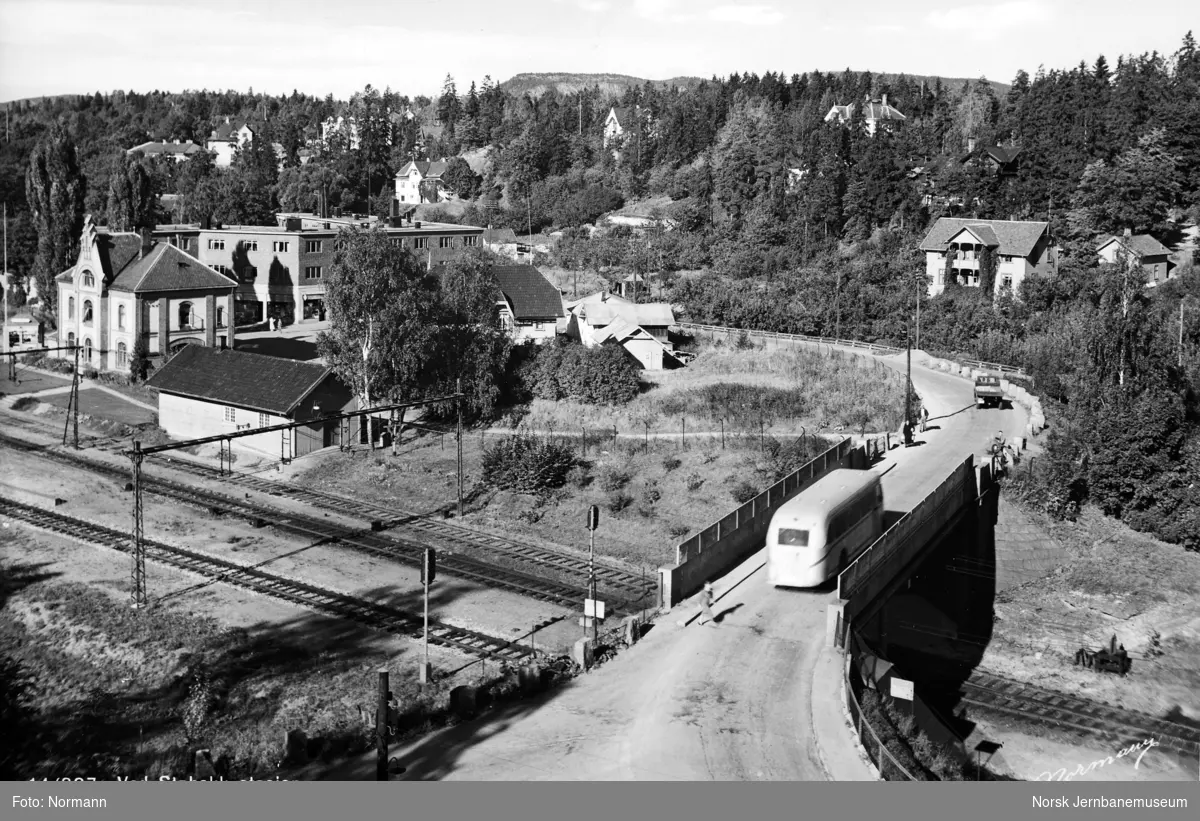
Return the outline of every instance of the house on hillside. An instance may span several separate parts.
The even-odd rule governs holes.
[[[147,385],[158,391],[159,424],[172,438],[183,440],[215,436],[298,422],[308,423],[295,429],[246,436],[230,440],[230,446],[258,455],[289,460],[331,446],[340,445],[349,427],[338,420],[321,420],[323,416],[357,410],[357,397],[324,365],[231,350],[221,350],[189,345],[171,358],[148,379]]]
[[[1117,264],[1123,257],[1131,268],[1141,267],[1146,285],[1152,287],[1173,278],[1175,265],[1168,259],[1172,251],[1149,234],[1132,235],[1127,229],[1123,236],[1111,236],[1098,243],[1097,252],[1101,263]]]
[[[205,149],[190,140],[176,140],[170,142],[164,141],[152,141],[143,143],[127,150],[127,154],[132,155],[139,153],[147,157],[165,157],[177,163],[185,161]]]
[[[1022,148],[1017,146],[976,146],[975,139],[971,137],[968,141],[968,152],[958,160],[966,168],[984,168],[999,176],[1007,177],[1016,175],[1019,170],[1019,157],[1022,152]]]
[[[888,95],[884,94],[880,101],[868,101],[863,104],[863,114],[866,133],[873,137],[879,129],[891,131],[907,119],[904,115],[888,103]],[[857,109],[857,105],[852,103],[847,105],[833,105],[823,120],[827,123],[835,123],[843,125],[849,122]]]
[[[515,344],[530,342],[540,344],[555,338],[565,317],[561,293],[532,265],[504,265],[492,267],[492,271],[500,287],[503,298],[498,304],[502,325],[509,330]]]
[[[567,334],[589,347],[601,344],[619,344],[638,360],[643,368],[656,370],[678,365],[679,361],[674,355],[669,339],[669,328],[675,321],[671,306],[666,303],[635,303],[611,293],[600,292],[566,303],[569,313]]]
[[[137,341],[145,338],[151,356],[194,343],[210,347],[234,347],[233,323],[235,282],[169,242],[156,241],[148,234],[112,232],[94,225],[89,214],[84,223],[77,263],[57,277],[59,344],[81,346],[81,363],[98,369],[127,370]]]
[[[205,145],[206,149],[215,154],[214,164],[219,167],[227,167],[231,165],[235,151],[239,148],[253,141],[255,133],[248,123],[242,120],[236,120],[226,117],[223,123],[213,130]]]
[[[395,198],[401,203],[433,203],[446,201],[451,198],[442,181],[442,176],[447,168],[447,163],[444,159],[437,161],[409,161],[397,173],[395,179]]]
[[[343,136],[351,150],[358,150],[361,145],[356,117],[340,115],[335,118],[331,116],[321,123],[321,141],[326,144],[337,135]]]
[[[504,257],[515,260],[522,256],[519,252],[519,239],[512,228],[488,228],[484,230],[482,240],[485,247],[491,252]]]
[[[1031,273],[1054,273],[1057,268],[1057,252],[1049,235],[1049,223],[1044,222],[939,218],[918,246],[926,255],[929,296],[940,294],[951,281],[976,288],[980,285],[981,267],[989,255],[995,260],[995,289],[1009,288],[1015,294],[1023,280]]]

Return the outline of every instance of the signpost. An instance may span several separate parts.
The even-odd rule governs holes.
[[[595,532],[598,526],[599,518],[599,507],[593,504],[588,510],[587,519],[590,540],[589,555],[589,596],[585,601],[585,616],[584,621],[585,631],[588,618],[590,618],[593,629],[593,642],[598,642],[598,620],[603,618],[603,603],[596,602],[596,584],[594,564],[594,554]]]
[[[431,683],[432,679],[428,655],[429,621],[429,588],[436,575],[436,551],[432,548],[425,548],[421,572],[421,579],[424,589],[424,658],[420,668],[420,675],[419,680],[422,685],[427,685]]]

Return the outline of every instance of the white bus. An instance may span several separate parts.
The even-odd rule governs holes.
[[[767,534],[767,579],[774,586],[806,588],[819,586],[848,566],[883,533],[884,503],[880,476],[875,471],[839,469],[831,472],[781,506],[773,516]]]

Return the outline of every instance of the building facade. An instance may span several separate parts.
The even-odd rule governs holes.
[[[449,199],[441,179],[448,164],[443,160],[437,161],[409,161],[397,173],[395,179],[395,199],[402,204],[435,203]],[[426,183],[426,191],[422,191],[422,183]]]
[[[127,154],[133,155],[139,153],[147,157],[165,157],[177,163],[182,162],[205,150],[199,145],[189,140],[182,141],[177,139],[172,142],[160,141],[153,141],[144,143],[127,150]]]
[[[1057,269],[1057,252],[1051,240],[1048,222],[1024,221],[978,220],[954,218],[941,218],[936,221],[918,248],[926,254],[929,296],[935,296],[943,292],[949,282],[979,288],[983,266],[990,255],[995,265],[994,286],[997,292],[1006,288],[1016,295],[1022,281],[1032,273],[1053,274]]]
[[[374,218],[324,218],[309,214],[280,214],[277,226],[228,226],[204,228],[198,225],[158,225],[154,235],[189,253],[213,269],[236,280],[233,315],[236,323],[243,326],[277,318],[284,324],[325,320],[325,279],[340,244],[339,232],[352,227],[366,229],[378,223]],[[431,266],[443,263],[465,248],[481,246],[482,227],[426,222],[397,217],[388,221],[384,229],[394,245],[411,250]]]
[[[565,313],[560,292],[532,265],[493,266],[492,270],[502,293],[502,299],[497,305],[502,325],[508,330],[515,344],[531,343],[541,344],[554,339],[558,333],[560,325],[565,327]]]
[[[255,133],[248,123],[226,117],[224,122],[212,131],[205,145],[206,149],[214,154],[214,164],[219,167],[229,167],[232,163],[234,154],[238,148],[252,141],[255,137]]]
[[[1170,250],[1151,235],[1132,235],[1127,231],[1122,237],[1112,236],[1099,243],[1097,250],[1099,262],[1117,265],[1123,258],[1131,268],[1140,267],[1147,286],[1153,287],[1174,277],[1174,264],[1169,260]]]
[[[61,346],[80,345],[80,363],[97,369],[127,370],[137,341],[144,338],[151,356],[195,343],[210,347],[234,347],[235,341],[233,321],[235,281],[211,269],[192,255],[168,243],[154,241],[149,234],[109,232],[94,225],[89,215],[85,220],[77,263],[57,277],[58,297],[58,341]]]
[[[346,428],[336,420],[325,420],[320,417],[354,410],[357,406],[353,393],[324,365],[230,350],[216,350],[193,345],[181,351],[152,375],[146,384],[159,392],[159,424],[173,439],[184,440],[238,433],[297,422],[306,424],[291,430],[246,435],[230,440],[231,447],[263,456],[290,460],[340,443]]]
[[[887,95],[883,95],[880,102],[868,101],[863,104],[864,127],[868,135],[873,136],[881,129],[891,131],[906,120],[906,116],[888,103]],[[824,118],[826,123],[833,122],[844,125],[850,121],[853,116],[857,106],[852,103],[847,105],[834,105]]]

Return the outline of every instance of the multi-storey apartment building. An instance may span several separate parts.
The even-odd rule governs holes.
[[[311,214],[279,214],[277,225],[204,227],[196,224],[157,226],[154,235],[195,256],[215,270],[236,278],[234,318],[237,325],[255,324],[276,316],[284,323],[325,320],[325,279],[340,243],[339,232],[352,227],[368,229],[377,223],[374,217],[322,217]],[[391,217],[383,227],[393,244],[411,250],[431,266],[442,263],[465,248],[482,246],[483,227],[414,221],[409,217]]]

